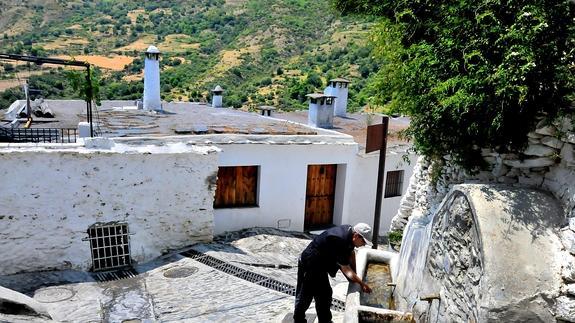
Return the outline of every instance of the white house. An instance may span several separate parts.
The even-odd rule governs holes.
[[[163,111],[139,110],[128,101],[104,101],[99,109],[96,129],[102,138],[80,138],[74,143],[61,143],[61,129],[75,128],[85,116],[84,101],[46,101],[54,116],[48,125],[56,132],[46,135],[44,119],[37,118],[31,129],[23,130],[20,138],[53,141],[48,143],[8,142],[0,144],[1,215],[0,238],[0,254],[7,255],[0,266],[0,273],[4,274],[26,270],[54,268],[107,269],[126,261],[147,261],[167,251],[210,239],[213,234],[255,226],[266,226],[298,231],[357,221],[372,222],[378,158],[376,153],[366,154],[353,136],[340,132],[340,121],[351,122],[353,118],[336,118],[333,130],[317,128],[300,123],[229,109],[215,109],[207,105],[191,103],[163,103]],[[388,181],[393,180],[383,204],[380,234],[386,232],[404,191],[413,166],[402,162],[402,153],[390,146],[386,165]],[[123,246],[108,247],[113,234],[115,243]],[[365,123],[365,116],[358,116],[358,124]]]

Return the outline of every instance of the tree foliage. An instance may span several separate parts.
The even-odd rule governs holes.
[[[100,71],[97,69],[92,69],[90,74],[87,74],[87,72],[74,70],[67,71],[67,77],[74,91],[78,92],[81,97],[87,102],[94,101],[98,105],[100,105],[100,86],[99,88]]]
[[[358,13],[382,17],[382,21],[374,32],[374,39],[382,65],[374,84],[381,91],[377,99],[391,111],[410,114],[412,120],[407,134],[414,139],[415,149],[424,155],[434,158],[449,154],[460,164],[469,168],[480,165],[479,148],[494,148],[500,151],[516,151],[526,143],[526,134],[534,126],[537,116],[544,115],[552,117],[571,107],[573,101],[575,58],[575,29],[574,24],[575,3],[567,0],[527,0],[517,1],[477,0],[473,1],[391,0],[370,1],[364,0],[333,0],[335,7],[345,13]]]

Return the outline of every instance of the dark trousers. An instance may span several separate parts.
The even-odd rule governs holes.
[[[298,270],[294,316],[294,322],[299,323],[306,322],[305,313],[314,298],[315,304],[318,319],[320,323],[331,322],[332,317],[330,309],[332,298],[332,290],[329,281],[328,274],[324,271],[320,271],[316,268],[306,268],[301,261],[298,261]]]

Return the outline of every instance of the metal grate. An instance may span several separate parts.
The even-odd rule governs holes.
[[[194,250],[188,250],[190,251],[183,252],[182,255],[231,275],[266,288],[274,290],[291,296],[295,296],[296,292],[295,286],[271,278],[236,266],[216,258]],[[331,307],[333,310],[340,311],[345,311],[345,303],[333,298]]]
[[[128,268],[124,269],[106,272],[101,272],[93,273],[92,276],[96,281],[101,282],[113,281],[123,279],[135,277],[139,274],[138,273],[135,269],[131,268]]]
[[[128,223],[108,223],[106,224],[95,224],[88,228],[88,239],[90,243],[92,257],[93,271],[101,271],[119,268],[126,267],[131,265]]]

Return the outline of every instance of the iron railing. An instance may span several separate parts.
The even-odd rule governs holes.
[[[0,127],[0,142],[14,142],[49,143],[76,143],[77,137],[77,129],[73,128],[12,128]]]

